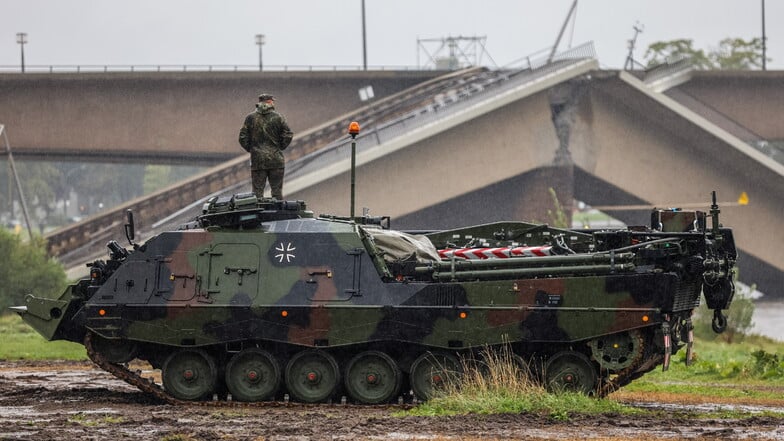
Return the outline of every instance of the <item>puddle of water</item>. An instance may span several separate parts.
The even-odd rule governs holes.
[[[740,411],[752,413],[773,412],[777,412],[784,413],[784,407],[769,406],[749,405],[715,404],[706,403],[702,404],[686,404],[666,403],[644,402],[634,402],[629,405],[640,408],[658,410],[704,412],[702,413],[721,411]]]
[[[27,439],[37,434],[37,432],[33,431],[19,431],[15,432],[0,432],[0,438],[5,439]]]
[[[115,409],[105,408],[98,409],[90,410],[70,411],[66,413],[72,415],[78,414],[91,415],[114,415],[123,413]]]
[[[436,435],[420,435],[407,433],[397,432],[391,432],[393,433],[388,433],[381,436],[373,436],[368,439],[372,439],[385,440],[387,439],[392,440],[399,440],[422,439],[420,440],[434,439]]]
[[[0,417],[4,417],[11,418],[29,416],[33,415],[33,406],[2,406],[0,409]]]
[[[752,320],[754,325],[750,332],[757,333],[779,340],[784,339],[784,320],[780,320],[784,315],[784,301],[774,301],[770,302],[759,302],[755,304],[755,309]]]

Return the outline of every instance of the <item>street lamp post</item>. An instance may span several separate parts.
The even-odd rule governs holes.
[[[366,31],[365,8],[365,0],[362,0],[361,4],[362,16],[362,35],[363,57],[363,70],[367,71],[367,56],[366,35]]]
[[[265,35],[263,34],[256,34],[255,36],[256,44],[258,45],[259,49],[259,71],[262,71],[263,69],[262,46],[265,44]]]
[[[18,33],[16,34],[17,38],[17,43],[20,44],[21,50],[21,72],[24,73],[25,71],[24,47],[24,45],[28,42],[27,39],[27,34],[22,32],[23,33]]]
[[[765,71],[766,69],[766,39],[765,16],[765,0],[762,0],[762,70]]]

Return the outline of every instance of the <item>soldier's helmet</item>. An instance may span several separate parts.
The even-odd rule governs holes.
[[[266,93],[261,93],[259,96],[259,100],[260,102],[270,100],[274,100],[275,98],[272,94]]]

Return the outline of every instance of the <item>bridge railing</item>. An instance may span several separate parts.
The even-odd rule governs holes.
[[[412,130],[461,111],[482,99],[525,85],[582,60],[595,59],[595,53],[591,42],[555,56],[550,64],[544,64],[540,59],[533,59],[526,67],[513,70],[483,71],[474,73],[471,77],[462,78],[462,82],[444,90],[440,90],[417,106],[384,121],[374,121],[370,124],[363,124],[363,132],[358,138],[357,148],[359,152],[382,144],[407,133]],[[294,177],[321,167],[326,163],[346,157],[346,152],[351,142],[345,132],[349,119],[341,127],[340,137],[312,152],[287,167],[287,176]]]
[[[111,73],[134,72],[263,72],[269,71],[282,72],[339,71],[360,71],[364,70],[363,66],[346,65],[264,65],[261,71],[258,65],[181,65],[168,65],[25,65],[24,73]],[[375,66],[368,66],[367,71],[411,71],[434,70],[430,68],[402,65],[379,65]],[[0,73],[23,73],[21,65],[0,65]]]
[[[262,70],[257,65],[221,64],[121,64],[117,65],[101,64],[67,64],[63,65],[25,65],[23,70],[21,65],[0,65],[0,73],[111,73],[134,72],[258,72],[267,71],[280,72],[343,71],[412,71],[435,70],[435,67],[404,65],[369,65],[366,69],[360,65],[264,65]],[[550,48],[543,49],[527,56],[513,61],[500,69],[502,70],[538,69],[550,63],[578,57],[596,57],[592,42],[559,52],[549,59]]]

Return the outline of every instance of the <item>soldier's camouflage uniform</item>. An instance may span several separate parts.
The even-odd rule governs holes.
[[[253,191],[257,196],[262,198],[267,178],[270,182],[272,197],[279,200],[283,199],[282,190],[284,171],[284,160],[283,151],[291,142],[293,135],[284,117],[274,109],[274,105],[266,103],[259,103],[256,110],[247,116],[239,134],[239,144],[251,155],[251,174]]]

